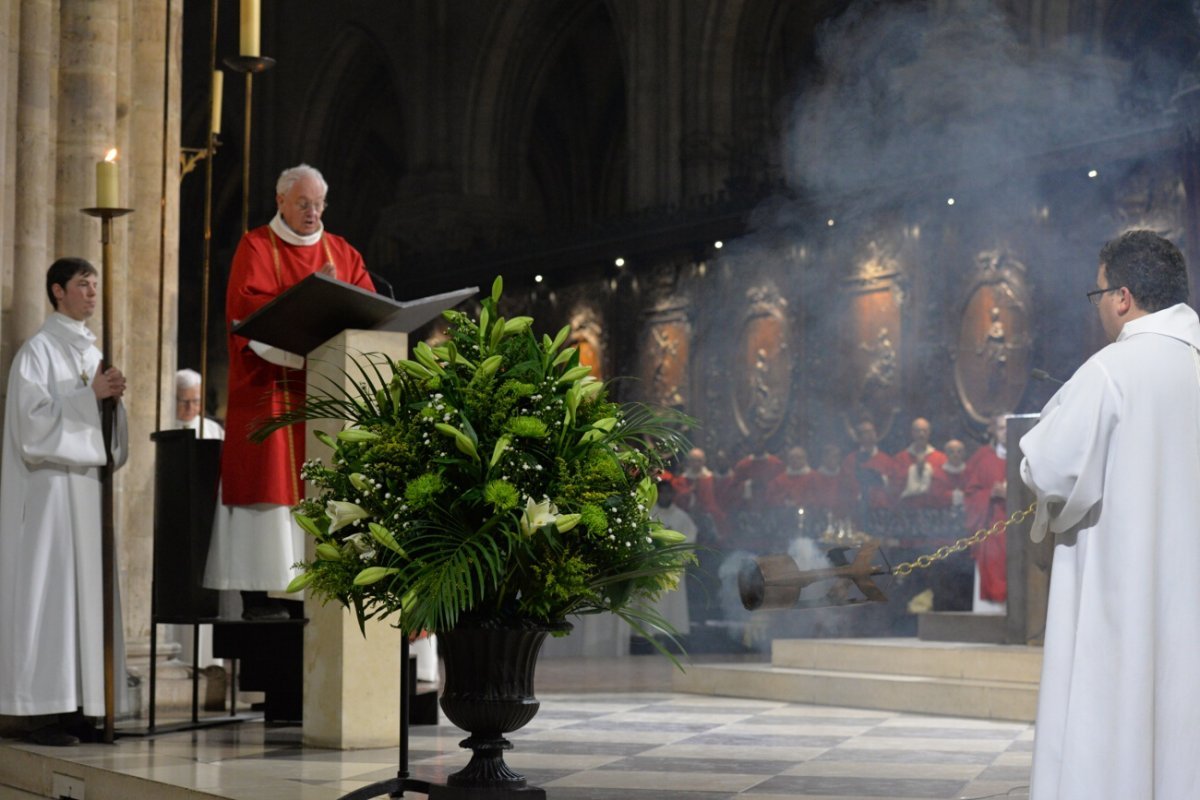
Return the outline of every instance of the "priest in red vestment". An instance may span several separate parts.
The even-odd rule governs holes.
[[[249,437],[261,420],[296,407],[303,401],[306,379],[304,354],[290,353],[229,333],[228,346],[230,361],[225,445],[222,453],[221,496],[230,513],[217,516],[204,585],[217,589],[243,589],[246,618],[268,618],[286,615],[281,605],[266,602],[265,591],[284,589],[295,574],[291,565],[303,559],[303,534],[291,518],[290,509],[304,494],[299,472],[304,456],[304,426],[296,425],[273,433],[262,443],[252,443]],[[233,325],[316,271],[374,292],[374,287],[358,251],[340,237],[325,231],[321,220],[328,186],[318,170],[304,164],[285,170],[277,180],[277,213],[270,223],[244,234],[233,259],[226,299],[227,324]]]
[[[930,445],[931,425],[926,419],[918,417],[911,424],[911,441],[909,446],[892,457],[895,468],[895,490],[898,494],[898,502],[901,507],[916,508],[929,508],[937,505],[933,489],[933,473],[946,463],[946,455]]]
[[[934,470],[933,476],[932,493],[937,507],[964,506],[967,475],[966,465],[966,446],[961,440],[951,439],[946,444],[944,450],[946,461],[941,467]]]
[[[997,520],[1006,519],[1007,473],[1005,443],[1007,419],[1003,416],[996,416],[989,427],[990,442],[979,448],[967,463],[967,485],[965,491],[965,516],[968,534],[983,528],[990,528]],[[974,548],[973,553],[976,563],[976,588],[973,606],[974,611],[988,613],[1004,613],[1006,600],[1006,534],[1002,531],[986,539]]]
[[[766,503],[769,507],[795,509],[800,508],[809,509],[813,504],[814,497],[813,488],[814,471],[809,466],[807,452],[803,447],[797,446],[788,449],[785,471],[772,479],[767,488]]]
[[[672,478],[671,482],[676,492],[674,504],[684,510],[695,521],[703,515],[707,515],[718,538],[723,539],[728,532],[727,517],[719,502],[715,477],[706,465],[706,454],[702,448],[693,448],[688,452],[684,464],[684,470]]]
[[[890,487],[894,481],[895,467],[892,458],[877,448],[878,435],[873,422],[864,420],[856,424],[854,432],[857,449],[846,457],[841,468],[842,473],[851,484],[853,493],[857,499],[860,522],[865,522],[869,511],[891,507]]]

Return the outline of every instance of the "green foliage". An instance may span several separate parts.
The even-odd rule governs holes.
[[[377,353],[357,355],[348,376],[356,388],[346,391],[337,382],[308,396],[303,406],[270,422],[261,433],[311,419],[339,419],[345,428],[337,437],[319,436],[332,451],[326,463],[307,462],[302,473],[321,493],[295,508],[302,527],[320,543],[322,556],[301,565],[308,590],[354,609],[360,621],[399,614],[398,624],[407,632],[446,630],[465,614],[556,622],[573,613],[615,612],[642,633],[670,627],[647,607],[694,559],[691,546],[663,537],[650,515],[655,493],[650,477],[687,445],[679,431],[692,421],[671,411],[613,402],[566,343],[570,328],[537,337],[530,317],[503,318],[498,311],[502,284],[498,278],[477,319],[458,311],[446,312],[450,336],[442,346],[416,345],[411,361]]]

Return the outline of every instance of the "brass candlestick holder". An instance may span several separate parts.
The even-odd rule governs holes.
[[[251,150],[253,77],[274,67],[276,61],[270,57],[238,55],[227,57],[223,60],[226,65],[235,71],[245,73],[244,141],[243,146],[243,197],[242,234],[248,232],[248,216],[249,202]]]
[[[115,737],[115,551],[112,435],[116,412],[116,403],[111,397],[101,403],[102,417],[102,431],[107,463],[101,470],[102,480],[101,507],[102,588],[104,628],[103,636],[105,715],[103,742],[112,743]],[[102,369],[112,364],[112,288],[113,254],[112,239],[113,219],[132,213],[133,209],[121,208],[84,208],[81,212],[101,219],[102,264],[101,269],[102,311]]]

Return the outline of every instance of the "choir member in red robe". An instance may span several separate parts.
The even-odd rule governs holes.
[[[931,425],[925,418],[915,418],[911,425],[911,444],[893,456],[895,481],[898,503],[901,507],[916,508],[928,508],[937,505],[933,491],[933,473],[945,463],[946,455],[930,445]]]
[[[965,505],[967,532],[971,533],[982,528],[990,528],[995,522],[1006,518],[1007,473],[1005,443],[1006,421],[1005,416],[996,416],[989,427],[990,442],[978,449],[967,463],[967,486],[965,492]],[[973,549],[977,570],[974,610],[989,613],[1002,613],[1005,609],[1007,593],[1006,576],[1006,535],[1003,531],[986,539]]]
[[[963,442],[957,439],[950,439],[945,446],[946,463],[934,470],[932,492],[936,507],[960,507],[964,505],[967,474],[966,467],[966,448]]]
[[[229,333],[229,381],[225,445],[222,453],[221,500],[229,510],[227,526],[219,514],[208,559],[205,585],[217,589],[243,589],[247,618],[277,617],[286,614],[280,605],[267,603],[264,591],[284,589],[294,575],[292,565],[304,558],[303,535],[290,516],[290,509],[304,494],[299,472],[304,456],[304,426],[296,425],[275,432],[259,444],[249,438],[261,420],[294,408],[303,401],[306,380],[304,354],[291,354]],[[316,271],[374,292],[361,255],[342,238],[324,230],[321,220],[328,186],[319,172],[306,164],[283,171],[277,183],[277,214],[269,224],[245,233],[234,256],[226,297],[227,324],[241,320]]]
[[[856,450],[845,458],[841,470],[851,484],[858,501],[860,515],[864,521],[868,512],[875,509],[889,508],[892,503],[890,488],[895,468],[892,458],[877,448],[878,437],[874,424],[869,421],[861,421],[855,428]]]
[[[747,507],[764,502],[767,487],[772,480],[785,469],[783,461],[766,450],[764,445],[759,450],[744,457],[735,464],[732,477],[733,484],[739,495],[739,505]]]
[[[820,516],[813,517],[816,525],[821,525],[823,518],[831,516],[835,519],[843,518],[852,512],[855,498],[853,477],[847,473],[843,467],[841,449],[835,444],[830,443],[823,446],[821,459],[818,469],[812,473],[810,488],[812,499],[812,512]]]
[[[683,471],[673,477],[671,482],[676,492],[674,504],[682,509],[695,520],[702,514],[707,514],[719,539],[727,534],[727,517],[719,502],[715,477],[706,465],[706,454],[702,448],[693,448],[686,456]]]
[[[801,508],[807,509],[812,506],[814,473],[809,464],[806,450],[802,447],[796,446],[788,450],[785,471],[774,478],[767,487],[766,504],[771,507],[796,509]]]

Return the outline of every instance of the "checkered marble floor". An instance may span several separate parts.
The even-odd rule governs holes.
[[[505,760],[554,800],[726,800],[734,797],[749,800],[830,800],[1027,797],[1033,731],[1031,725],[751,700],[643,691],[596,694],[539,692],[541,711],[527,727],[510,735],[514,747]],[[93,794],[96,776],[89,777],[88,798],[231,798],[241,800],[334,800],[354,790],[396,776],[396,750],[329,751],[301,747],[299,728],[276,728],[250,722],[193,732],[165,734],[147,740],[119,739],[116,745],[91,745],[57,750],[7,742],[7,746],[39,752],[79,765],[157,782],[132,784],[115,794]],[[411,739],[411,772],[414,778],[437,781],[464,765],[470,754],[457,746],[464,732],[444,722],[437,726],[414,727]]]

